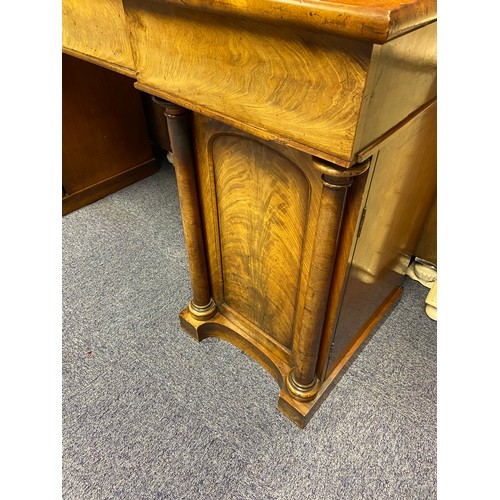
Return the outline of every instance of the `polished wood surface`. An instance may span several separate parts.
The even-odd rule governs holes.
[[[399,295],[401,283],[436,190],[436,2],[432,0],[307,0],[204,1],[200,0],[123,0],[137,89],[157,97],[165,112],[174,159],[192,284],[192,299],[180,315],[181,326],[196,340],[214,336],[233,343],[267,369],[281,387],[277,407],[296,424],[303,427],[374,328]]]
[[[436,16],[437,4],[436,0],[415,0],[411,1],[393,0],[380,0],[375,2],[371,0],[255,0],[242,2],[241,0],[169,0],[169,3],[181,5],[192,9],[250,18],[276,25],[288,23],[303,30],[316,30],[377,43],[383,43],[408,31],[432,21]]]
[[[147,129],[140,93],[134,88],[132,79],[65,54],[62,56],[62,155],[63,215],[82,207],[156,172],[159,166],[153,153]]]
[[[307,177],[290,160],[252,138],[236,135],[218,135],[211,143],[219,226],[221,260],[224,279],[224,304],[239,312],[286,347],[291,349],[293,321],[300,275],[300,255],[307,224],[307,206],[309,191]],[[273,297],[272,302],[267,299]]]
[[[178,189],[182,194],[180,198],[181,212],[187,251],[193,295],[189,305],[191,314],[198,319],[207,319],[215,313],[215,304],[211,297],[208,279],[208,271],[206,261],[206,254],[202,231],[202,226],[190,136],[189,123],[189,113],[183,108],[171,103],[158,100],[155,101],[164,107],[167,120],[171,143]]]
[[[426,216],[436,194],[436,107],[435,103],[415,118],[410,125],[392,138],[377,154],[374,160],[373,173],[364,210],[363,224],[355,247],[338,319],[334,329],[332,354],[329,370],[333,369],[342,358],[356,334],[368,320],[384,298],[396,287],[400,285],[416,247]]]
[[[242,320],[248,322],[256,340],[267,345],[269,349],[277,349],[285,361],[290,362],[295,316],[303,307],[307,282],[307,270],[312,257],[313,241],[319,207],[319,197],[322,187],[321,179],[313,167],[310,156],[289,148],[260,140],[249,134],[197,113],[194,117],[193,133],[196,140],[196,162],[198,170],[200,199],[202,207],[213,296],[220,309],[234,322]]]
[[[275,140],[329,158],[350,160],[356,127],[358,120],[371,50],[369,44],[337,38],[330,35],[302,32],[286,27],[270,27],[256,21],[197,12],[162,3],[127,0],[125,4],[136,60],[138,88],[234,125],[262,138]]]
[[[130,76],[135,76],[133,57],[125,17],[122,0],[62,0],[62,20],[63,24],[62,37],[63,51],[69,54]]]
[[[247,131],[261,138],[285,144],[346,167],[356,164],[356,152],[368,145],[436,95],[436,22],[381,45],[335,36],[330,33],[300,30],[285,21],[272,26],[255,16],[223,15],[218,2],[207,4],[201,11],[176,2],[157,2],[153,0],[124,0],[136,62],[138,88]]]
[[[374,46],[355,139],[352,150],[357,152],[378,141],[388,131],[402,122],[413,113],[422,109],[437,96],[437,23],[434,22],[418,30],[384,44]]]

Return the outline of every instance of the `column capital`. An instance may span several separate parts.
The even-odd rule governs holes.
[[[163,99],[153,95],[153,101],[157,104],[164,108],[164,114],[168,117],[174,118],[185,114],[187,110],[183,107],[172,102]]]
[[[370,167],[371,162],[371,158],[368,159],[361,163],[351,166],[353,167],[345,168],[317,157],[313,157],[312,164],[314,168],[322,173],[323,184],[327,187],[333,189],[344,189],[350,186],[353,182],[353,178],[362,174]]]

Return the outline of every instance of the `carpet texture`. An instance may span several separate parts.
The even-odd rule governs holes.
[[[424,302],[428,289],[406,277],[401,299],[303,431],[276,410],[278,386],[260,366],[235,347],[219,339],[208,339],[198,344],[180,329],[178,315],[190,298],[189,276],[173,168],[167,164],[156,174],[63,218],[63,499],[291,499],[436,499],[436,324],[425,315]]]

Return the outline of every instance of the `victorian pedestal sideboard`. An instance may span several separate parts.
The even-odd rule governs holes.
[[[64,51],[134,77],[137,88],[152,95],[164,107],[174,159],[192,286],[192,299],[180,315],[181,326],[197,340],[214,335],[235,344],[271,373],[279,385],[278,408],[299,426],[304,426],[358,348],[395,301],[436,190],[436,6],[434,0],[308,0],[203,1],[199,0],[111,0],[93,3],[63,0]]]

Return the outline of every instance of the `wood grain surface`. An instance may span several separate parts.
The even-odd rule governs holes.
[[[122,1],[118,0],[62,0],[62,37],[63,51],[69,54],[100,65],[129,76],[135,75],[134,63]]]
[[[414,118],[409,126],[394,134],[390,142],[386,143],[377,156],[366,202],[364,222],[355,246],[348,278],[333,338],[334,346],[329,371],[342,359],[352,340],[392,290],[400,285],[416,247],[426,216],[436,196],[436,103]]]
[[[271,26],[251,20],[219,15],[176,7],[169,3],[159,4],[152,1],[126,0],[125,4],[136,61],[138,87],[194,110],[225,121],[262,138],[296,146],[304,151],[346,162],[350,162],[371,50],[370,44],[316,33],[303,32],[284,26]]]
[[[213,140],[212,149],[219,219],[220,240],[224,283],[224,302],[271,335],[284,346],[291,347],[293,322],[296,308],[303,240],[305,235],[309,202],[309,183],[302,171],[288,159],[256,141],[228,135],[220,135]]]
[[[169,3],[177,4],[194,9],[220,13],[225,15],[232,14],[270,23],[282,24],[287,23],[297,25],[303,29],[316,30],[377,43],[382,43],[436,19],[437,7],[437,0],[300,0],[248,0],[244,2],[240,0],[168,0]]]
[[[200,198],[202,207],[213,296],[221,311],[233,321],[245,325],[250,335],[267,345],[268,350],[279,350],[284,360],[291,362],[290,351],[296,324],[303,309],[318,214],[321,189],[321,176],[313,168],[310,156],[286,147],[263,141],[227,125],[195,113],[194,127]]]
[[[403,121],[409,116],[435,99],[437,94],[437,23],[432,23],[422,28],[391,41],[383,45],[375,46],[373,52],[363,98],[363,103],[357,128],[356,137],[353,150],[357,152],[378,141],[383,135]]]

